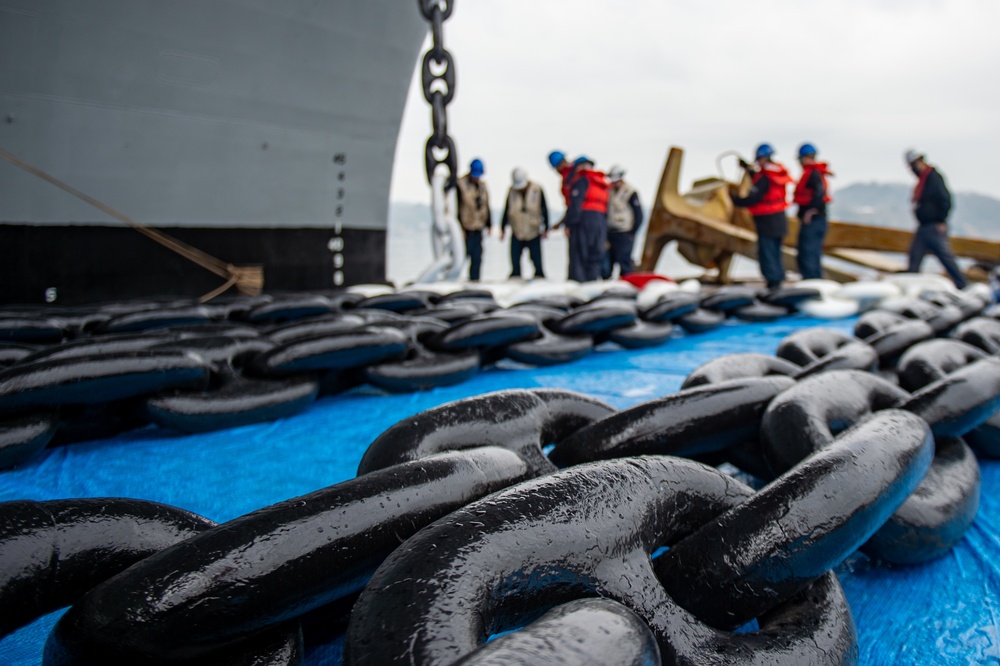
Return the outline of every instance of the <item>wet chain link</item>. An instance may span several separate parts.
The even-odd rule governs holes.
[[[182,575],[192,550],[201,553],[204,570],[241,570],[226,563],[242,556],[248,545],[285,532],[284,512],[291,522],[314,516],[325,525],[348,506],[360,506],[397,504],[400,493],[427,487],[428,473],[452,479],[441,485],[441,499],[420,509],[420,517],[407,517],[409,534],[460,507],[454,518],[437,521],[436,531],[454,533],[455,539],[439,539],[434,535],[401,546],[378,572],[357,606],[371,619],[386,615],[398,624],[398,607],[412,608],[408,621],[425,637],[421,622],[435,622],[434,596],[415,591],[423,606],[399,597],[406,588],[382,572],[408,568],[415,560],[431,572],[426,579],[441,586],[484,574],[486,564],[470,561],[471,568],[460,576],[447,573],[476,548],[474,534],[466,545],[455,545],[469,523],[500,545],[489,553],[505,552],[504,539],[516,522],[530,535],[547,534],[553,525],[577,524],[564,516],[582,492],[598,493],[581,504],[580,511],[594,521],[552,555],[578,580],[576,596],[609,596],[650,621],[661,647],[683,645],[693,660],[707,651],[773,657],[770,663],[846,663],[856,656],[856,637],[844,599],[829,571],[873,533],[880,558],[899,550],[905,557],[916,535],[951,548],[974,518],[979,496],[978,466],[957,437],[982,425],[1000,404],[1000,360],[990,349],[972,350],[957,340],[942,348],[932,334],[899,336],[897,348],[860,355],[854,349],[900,329],[912,318],[874,313],[859,320],[855,339],[833,330],[813,329],[787,337],[770,363],[753,354],[724,357],[693,371],[681,391],[621,412],[582,395],[554,390],[506,391],[444,405],[401,421],[371,444],[355,480],[253,514],[170,547],[147,566],[132,567],[130,577],[117,576],[88,594],[59,624],[47,665],[81,663],[73,651],[162,655],[169,648],[184,654],[214,654],[260,630],[279,629],[283,621],[304,611],[296,581],[309,580],[309,586],[357,593],[366,577],[329,580],[329,570],[354,572],[353,561],[377,564],[387,551],[370,552],[371,535],[364,531],[344,532],[353,560],[331,567],[325,558],[319,568],[287,578],[270,574],[289,568],[283,563],[260,567],[260,577],[240,584],[277,604],[243,604],[250,616],[231,626],[228,596],[211,588],[190,590],[197,608],[199,593],[215,601],[210,614],[221,619],[205,638],[184,630],[192,646],[179,646],[177,634],[160,628],[185,625],[184,610],[161,616],[141,606],[157,599],[143,591],[160,587],[174,595],[173,576]],[[151,365],[153,374],[178,373],[171,394],[191,397],[189,385],[198,380],[192,355],[202,357],[208,371],[230,378],[196,393],[210,399],[218,393],[229,404],[244,368],[250,381],[324,383],[335,392],[379,369],[408,367],[419,385],[421,372],[441,382],[434,369],[458,358],[465,364],[449,380],[503,357],[509,349],[524,342],[543,341],[542,346],[584,342],[587,349],[617,333],[653,325],[655,335],[632,337],[644,346],[698,310],[666,317],[663,299],[645,309],[614,295],[570,308],[540,305],[499,309],[481,294],[430,302],[428,294],[400,293],[339,301],[312,296],[229,311],[228,332],[210,337],[208,325],[189,324],[176,330],[188,336],[159,353],[133,347],[134,339],[117,338],[118,350],[80,348],[49,359],[86,372],[69,383],[106,382],[100,359],[119,364],[125,359]],[[655,541],[668,538],[652,507],[664,501],[657,483],[644,491],[652,474],[700,499],[677,503],[696,510],[668,553],[655,561],[658,577],[647,568]],[[644,581],[641,593],[623,589],[619,575],[603,580],[604,565],[594,559],[592,539],[622,523],[642,527],[599,550],[631,552],[625,563],[641,562],[629,582]],[[0,414],[55,403],[29,374],[17,372],[17,361],[0,375]],[[352,618],[347,664],[390,663],[393,640],[381,634],[379,621],[367,628]],[[786,617],[786,612],[811,619],[783,624],[820,629],[784,636],[772,646],[726,631],[754,617]],[[683,462],[635,462],[639,456],[686,456],[712,464],[725,460],[763,480],[778,478],[757,494],[710,470]],[[816,453],[788,471],[747,443],[759,438],[788,443],[794,437],[803,438],[802,448]],[[812,542],[791,533],[780,548],[731,551],[725,542],[764,544],[773,541],[772,523],[793,510],[802,518],[797,526]],[[934,378],[911,394],[887,379],[896,370],[886,360],[903,356],[902,365],[927,367]],[[834,493],[830,485],[851,474],[860,455],[872,457],[867,469],[891,472],[883,477],[859,475],[870,481],[864,492]],[[801,427],[767,436],[766,422],[791,423],[791,407],[808,423],[822,423],[829,415],[830,430]],[[307,564],[315,556],[316,540],[305,539],[299,547],[261,554]],[[448,615],[441,639],[457,621],[474,622],[492,612],[483,599],[469,599],[460,604],[471,611],[467,618]],[[956,337],[977,321],[985,332],[971,341],[992,335],[995,320],[977,316],[986,306],[981,302],[962,315],[970,322],[954,329]],[[833,494],[858,500],[859,506],[847,506],[833,523],[824,517]],[[809,657],[817,633],[837,636],[822,658]],[[683,633],[651,610],[665,604],[677,604],[671,616],[682,617]],[[94,624],[110,616],[142,618],[142,627]],[[518,574],[491,555],[496,580],[513,580]],[[34,392],[5,392],[3,378],[15,376]],[[54,372],[43,355],[20,365],[37,367],[42,376]],[[177,320],[209,314],[205,307],[173,312]],[[118,314],[117,321],[141,326],[142,312]],[[867,516],[865,529],[841,520],[861,511]],[[948,516],[946,521],[928,525],[916,512]],[[162,308],[147,312],[147,322],[170,320]],[[635,520],[620,520],[626,500],[632,504]],[[802,648],[779,660],[788,640]],[[838,396],[827,384],[858,386]],[[255,339],[249,333],[256,318],[265,318]],[[339,598],[332,594],[315,598],[317,607]],[[165,333],[146,334],[163,349]],[[113,317],[98,324],[106,333],[115,328]],[[464,482],[468,487],[460,496],[444,497]],[[426,642],[427,655],[448,645]],[[507,487],[485,503],[474,499]],[[702,498],[719,506],[698,510]],[[750,553],[763,553],[764,559],[740,560]],[[392,659],[410,660],[414,655],[404,651]],[[620,493],[598,501],[620,483]],[[556,352],[552,361],[566,360],[566,352]],[[435,313],[452,318],[451,324],[434,318]],[[67,395],[65,383],[56,386],[58,395]],[[198,340],[229,339],[200,346]],[[217,544],[216,549],[196,547],[196,543]],[[760,625],[764,635],[771,631],[766,620]],[[929,441],[938,434],[937,454]],[[825,532],[809,521],[823,520]],[[398,520],[391,509],[383,520]],[[745,464],[754,455],[759,468]],[[899,451],[905,432],[906,454]],[[563,492],[547,491],[563,483]],[[551,496],[551,507],[538,499]],[[720,525],[729,537],[719,539]],[[923,505],[910,506],[917,495]],[[548,457],[542,449],[555,444]],[[420,663],[453,663],[429,659]],[[943,554],[937,547],[927,557]],[[638,474],[639,465],[653,466]],[[178,353],[187,344],[192,352]]]
[[[432,117],[432,133],[425,144],[425,165],[427,178],[430,183],[439,165],[446,165],[448,172],[447,182],[454,182],[458,175],[457,150],[454,140],[448,133],[447,118],[447,107],[455,95],[455,64],[451,53],[444,47],[443,24],[452,14],[455,0],[418,0],[422,14],[431,24],[432,42],[430,50],[424,55],[421,66],[421,82],[425,99],[431,105]]]

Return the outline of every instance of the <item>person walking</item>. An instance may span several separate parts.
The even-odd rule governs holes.
[[[817,161],[817,149],[811,143],[804,143],[799,147],[798,158],[803,170],[802,175],[793,192],[793,200],[798,206],[799,232],[797,242],[797,265],[803,279],[818,279],[822,277],[821,257],[823,244],[827,230],[827,204],[831,202],[827,178],[833,175],[826,163]]]
[[[758,238],[758,261],[768,289],[779,289],[785,277],[781,252],[782,240],[787,232],[787,220],[785,212],[787,208],[786,191],[787,185],[793,181],[785,167],[771,158],[776,153],[769,143],[761,143],[755,151],[755,165],[741,160],[740,165],[751,175],[752,185],[746,197],[732,196],[732,202],[739,207],[746,207],[752,215]]]
[[[582,282],[598,280],[601,276],[601,262],[606,251],[607,235],[607,211],[610,185],[605,174],[594,169],[594,163],[589,157],[581,156],[575,160],[569,187],[569,204],[564,220],[569,236],[569,279]]]
[[[925,155],[912,149],[905,152],[904,157],[911,170],[918,179],[911,198],[914,213],[918,226],[913,238],[908,255],[909,262],[908,271],[912,273],[919,272],[923,257],[929,252],[936,256],[957,288],[963,289],[968,283],[958,266],[950,246],[948,235],[947,219],[952,207],[952,198],[943,177],[937,169],[927,163]]]
[[[463,230],[467,255],[470,260],[469,281],[479,281],[483,249],[482,242],[483,232],[489,235],[491,228],[491,220],[488,191],[485,181],[481,180],[485,170],[482,160],[477,158],[471,161],[468,173],[459,178],[456,182],[458,193],[458,220]]]
[[[608,219],[609,265],[604,276],[607,280],[610,276],[616,263],[619,268],[619,276],[625,276],[634,272],[632,257],[635,235],[643,220],[643,211],[635,188],[624,180],[625,169],[618,165],[613,165],[608,172],[610,187],[608,207]]]
[[[507,226],[511,226],[510,253],[512,270],[509,277],[518,279],[521,275],[521,260],[524,249],[528,249],[534,269],[534,278],[545,278],[542,263],[541,240],[547,236],[549,223],[547,206],[543,190],[540,185],[529,180],[525,171],[520,168],[515,168],[512,173],[512,183],[508,192],[500,228],[500,240],[504,239]]]

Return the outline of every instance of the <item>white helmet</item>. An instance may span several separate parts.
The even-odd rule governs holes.
[[[625,169],[619,165],[613,165],[608,172],[608,177],[612,182],[616,182],[622,180],[625,174]]]
[[[907,164],[911,165],[918,160],[921,160],[925,158],[923,154],[913,149],[910,149],[905,152],[904,156]]]
[[[528,184],[528,180],[526,172],[520,168],[515,168],[512,173],[512,187],[515,189],[522,189]]]

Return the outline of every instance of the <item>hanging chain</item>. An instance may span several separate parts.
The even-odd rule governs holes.
[[[451,54],[443,47],[443,22],[450,17],[454,8],[454,0],[418,0],[422,14],[431,23],[432,37],[432,46],[422,59],[421,78],[424,96],[432,110],[432,133],[425,146],[425,165],[428,182],[430,182],[438,166],[444,164],[448,169],[447,183],[453,183],[457,176],[457,150],[453,139],[448,135],[446,106],[452,101],[455,91],[455,65]]]

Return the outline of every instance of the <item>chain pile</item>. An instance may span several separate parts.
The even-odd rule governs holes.
[[[465,290],[443,295],[430,291],[408,290],[369,296],[351,292],[234,298],[210,304],[175,301],[120,304],[91,308],[28,308],[0,311],[0,469],[15,466],[46,447],[114,435],[150,423],[186,433],[210,431],[285,417],[307,408],[317,397],[337,394],[365,383],[391,392],[407,392],[457,384],[504,359],[538,367],[579,360],[607,341],[631,349],[661,345],[673,337],[675,325],[692,335],[719,327],[729,317],[755,321],[789,315],[798,301],[817,295],[814,290],[790,289],[766,295],[761,302],[753,289],[733,286],[706,296],[677,291],[663,295],[648,306],[640,306],[634,286],[620,283],[602,287],[587,300],[562,295],[502,308],[488,290]]]
[[[371,443],[354,479],[264,508],[218,526],[174,509],[124,499],[0,504],[0,604],[8,631],[55,607],[72,603],[45,645],[46,666],[107,663],[294,664],[301,660],[301,626],[346,625],[345,664],[849,664],[857,661],[857,637],[851,612],[833,570],[859,546],[876,560],[907,563],[938,558],[961,539],[979,508],[979,470],[966,438],[982,456],[1000,454],[1000,317],[970,299],[933,294],[922,300],[898,300],[858,318],[854,337],[826,329],[806,329],[783,340],[774,356],[737,353],[696,368],[676,393],[621,411],[575,392],[554,389],[501,391],[446,404],[402,420]],[[715,467],[724,461],[757,478],[759,491]]]

